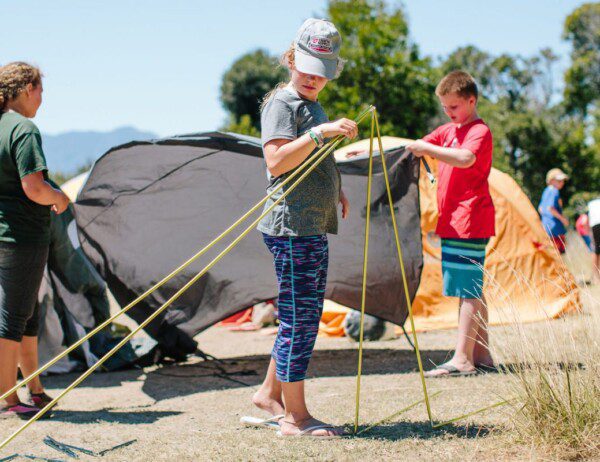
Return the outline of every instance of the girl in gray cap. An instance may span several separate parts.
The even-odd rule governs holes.
[[[343,219],[347,216],[349,204],[341,188],[341,177],[332,154],[326,158],[281,202],[259,224],[258,229],[263,233],[265,244],[273,255],[279,289],[278,306],[280,324],[267,375],[260,389],[253,397],[253,404],[272,415],[269,419],[242,418],[242,422],[248,425],[268,426],[279,429],[279,436],[335,437],[342,433],[341,429],[326,424],[312,417],[305,404],[304,379],[317,334],[323,306],[328,264],[328,233],[337,234],[337,206],[341,203]],[[265,97],[261,117],[263,151],[267,166],[268,192],[272,191],[331,137],[342,135],[350,139],[357,137],[357,124],[345,118],[330,123],[317,98],[329,80],[336,78],[343,67],[343,62],[339,57],[341,42],[340,34],[332,23],[324,20],[308,19],[301,27],[291,49],[283,56],[282,62],[290,71],[290,82],[279,86]],[[283,194],[281,189],[265,205],[266,209]]]

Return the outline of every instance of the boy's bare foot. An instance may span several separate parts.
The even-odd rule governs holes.
[[[253,404],[263,411],[265,411],[271,415],[278,415],[285,414],[283,403],[280,397],[276,399],[260,390],[253,395],[252,400]]]
[[[288,415],[280,421],[281,433],[284,436],[293,436],[298,435],[309,428],[316,427],[315,429],[302,436],[323,437],[330,437],[341,436],[344,432],[343,428],[329,425],[310,416],[307,418],[297,421],[295,421],[291,415]]]
[[[460,362],[453,359],[439,366],[438,365],[435,369],[425,372],[425,377],[439,377],[444,376],[459,375],[474,372],[476,371],[474,365],[467,361]]]

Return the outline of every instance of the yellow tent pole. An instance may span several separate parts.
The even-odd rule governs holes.
[[[159,308],[135,329],[125,337],[121,341],[57,396],[53,399],[41,410],[0,444],[0,449],[4,448],[15,438],[32,424],[38,420],[56,404],[61,399],[76,387],[82,382],[132,338],[136,334],[151,322],[215,265],[248,234],[254,229],[261,219],[265,216],[301,183],[330,153],[343,139],[343,137],[338,137],[332,143],[330,149],[326,150],[321,156],[310,165],[294,183],[257,218],[234,240],[198,273]],[[370,109],[361,115],[363,119],[369,113]]]
[[[436,429],[446,425],[450,424],[481,413],[494,408],[507,404],[515,400],[513,399],[509,399],[507,400],[503,400],[494,404],[485,407],[475,411],[465,414],[437,424],[432,424],[432,428]]]
[[[385,159],[385,155],[381,138],[377,115],[375,112],[375,124],[381,159],[386,187],[396,246],[397,253],[402,276],[403,284],[408,312],[410,321],[419,371],[420,378],[424,395],[424,399],[429,419],[432,424],[432,415],[423,368],[413,316],[406,275],[403,259],[402,249],[395,216],[394,207]]]
[[[411,404],[375,423],[370,425],[355,434],[358,435],[365,433],[382,424],[389,421],[406,412],[410,410],[416,406],[424,402],[424,398]],[[429,396],[432,398],[442,393],[442,391],[438,391]]]
[[[0,396],[0,400],[4,399],[50,368],[56,363],[87,341],[96,334],[108,326],[119,317],[127,312],[141,301],[168,282],[180,272],[189,266],[219,242],[257,210],[270,198],[277,192],[291,181],[298,175],[315,159],[326,151],[330,154],[343,138],[341,135],[333,139],[307,159],[304,164],[299,167],[292,173],[268,195],[263,198],[241,217],[237,220],[228,228],[180,266],[175,269],[156,284],[150,288],[108,319],[100,324],[87,334],[81,338],[20,382]],[[359,114],[355,121],[360,124],[369,113],[370,107]]]
[[[372,173],[373,161],[373,146],[375,123],[375,108],[373,108],[371,119],[371,128],[369,154],[369,164],[366,199],[366,213],[365,232],[363,256],[363,272],[362,283],[361,306],[359,344],[356,392],[355,419],[354,424],[354,434],[358,431],[360,404],[360,392],[362,368],[363,341],[364,333],[364,320],[366,300],[367,272],[370,225],[371,205]]]

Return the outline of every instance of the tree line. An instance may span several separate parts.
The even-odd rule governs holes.
[[[564,21],[562,38],[571,45],[570,64],[564,75],[564,89],[556,88],[555,69],[558,58],[548,47],[529,57],[507,54],[493,55],[472,45],[460,47],[441,60],[424,56],[409,36],[409,25],[403,7],[390,5],[385,0],[329,0],[325,16],[336,24],[344,39],[342,57],[348,61],[340,78],[330,82],[319,97],[330,118],[352,117],[366,104],[375,104],[380,114],[383,134],[417,139],[446,120],[434,93],[435,85],[444,74],[457,68],[471,72],[480,86],[479,114],[489,125],[494,136],[494,166],[513,176],[536,205],[545,186],[545,174],[552,167],[562,168],[571,177],[562,193],[569,206],[570,216],[580,211],[587,200],[600,195],[600,2],[586,3],[572,11]],[[260,103],[264,95],[278,83],[288,80],[287,70],[278,65],[279,58],[259,48],[244,55],[235,61],[222,77],[221,101],[229,116],[225,130],[258,136],[260,132]]]

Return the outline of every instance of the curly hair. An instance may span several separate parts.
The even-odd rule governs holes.
[[[41,84],[43,74],[41,72],[39,68],[24,62],[13,62],[0,67],[0,112],[4,111],[8,102],[18,97],[21,92],[31,83],[34,88]]]
[[[280,58],[279,63],[281,66],[291,70],[295,62],[295,45],[293,42],[288,49]],[[281,82],[274,88],[266,94],[261,102],[260,109],[262,111],[266,104],[276,91],[286,86],[288,84],[285,82]]]

